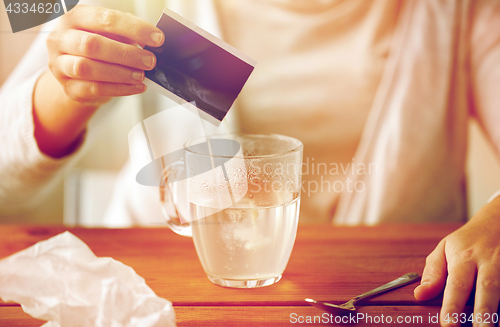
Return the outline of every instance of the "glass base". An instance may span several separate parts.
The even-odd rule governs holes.
[[[282,275],[278,275],[278,276],[266,279],[244,280],[240,280],[226,279],[215,277],[207,275],[210,281],[217,285],[225,287],[236,288],[255,288],[267,286],[277,283],[281,279]]]

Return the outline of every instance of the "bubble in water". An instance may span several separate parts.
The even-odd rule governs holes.
[[[248,197],[249,199],[253,199],[254,197],[253,193],[252,195],[251,193]]]

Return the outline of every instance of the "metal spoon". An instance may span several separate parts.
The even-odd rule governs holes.
[[[358,301],[366,298],[371,297],[390,290],[395,289],[400,287],[411,283],[421,278],[420,274],[414,273],[408,273],[386,284],[367,292],[353,298],[347,302],[343,304],[337,305],[325,302],[316,301],[309,298],[305,299],[309,304],[327,312],[334,314],[344,314],[356,311],[354,304]]]

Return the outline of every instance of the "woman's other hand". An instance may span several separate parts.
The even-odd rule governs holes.
[[[416,300],[425,301],[436,297],[444,291],[443,303],[440,315],[441,326],[459,326],[461,322],[473,322],[473,326],[483,326],[496,325],[497,312],[500,300],[500,197],[497,198],[485,206],[466,224],[443,239],[432,253],[427,258],[420,286],[415,289]],[[475,286],[474,314],[469,316],[464,313],[464,308]]]

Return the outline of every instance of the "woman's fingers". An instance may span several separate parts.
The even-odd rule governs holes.
[[[104,34],[108,33],[127,38],[139,44],[143,44],[155,47],[160,46],[164,40],[164,36],[161,30],[155,26],[130,14],[125,13],[118,11],[109,9],[90,6],[78,5],[66,15],[63,16],[66,25],[71,28],[83,30],[98,34]]]
[[[82,103],[95,105],[106,102],[108,98],[112,97],[133,95],[144,92],[146,88],[142,82],[144,78],[144,71],[125,67],[120,65],[107,63],[83,57],[68,55],[61,55],[53,60],[53,64],[51,68],[54,75],[60,82],[66,94],[73,100]]]
[[[499,306],[500,298],[500,269],[498,261],[494,261],[493,263],[484,264],[479,268],[476,285],[476,290],[474,308],[474,326],[491,326],[495,325],[494,323],[498,321],[498,315],[496,315]]]
[[[53,71],[54,75],[59,78],[72,78],[72,79],[125,84],[135,84],[142,83],[144,76],[144,71],[130,68],[115,64],[109,64],[96,60],[70,55],[61,55],[54,60]]]
[[[426,257],[426,264],[422,275],[421,284],[415,289],[414,294],[417,300],[422,301],[430,300],[441,294],[445,286],[447,274],[447,266],[445,252],[445,241],[443,240],[438,245],[434,251]]]
[[[107,101],[111,97],[132,95],[144,92],[145,87],[142,83],[144,76],[144,70],[152,70],[156,64],[156,57],[149,51],[142,49],[138,45],[160,46],[164,40],[164,34],[156,27],[132,15],[109,9],[79,5],[62,17],[57,27],[47,38],[47,47],[49,51],[49,68],[62,86],[66,95],[75,101],[87,104],[98,105]]]
[[[85,104],[96,104],[103,103],[111,97],[126,96],[143,93],[146,89],[145,84],[121,84],[104,82],[100,82],[72,79],[68,79],[62,83],[66,94],[73,100]]]
[[[460,325],[464,318],[464,309],[467,301],[470,296],[475,281],[476,267],[475,262],[466,258],[451,258],[448,256],[449,261],[448,268],[449,274],[447,279],[446,286],[443,297],[443,302],[440,317],[442,326],[460,326]]]
[[[110,63],[117,64],[143,70],[151,70],[156,64],[156,58],[151,52],[132,45],[122,43],[105,37],[100,35],[78,30],[69,30],[64,32],[60,32],[50,37],[47,42],[49,47],[53,49],[53,54],[69,54]]]

